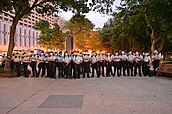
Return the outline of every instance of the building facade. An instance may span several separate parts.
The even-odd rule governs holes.
[[[34,29],[33,27],[35,24],[37,22],[42,19],[43,20],[47,20],[50,24],[51,28],[56,23],[60,25],[61,26],[63,26],[65,22],[65,20],[58,16],[59,15],[53,14],[48,16],[46,15],[42,16],[42,15],[37,13],[36,11],[32,11],[30,15],[26,18],[24,18],[21,20],[19,22],[16,28],[15,39],[15,46],[14,50],[24,50],[33,49],[42,48],[37,44],[37,40],[40,34],[40,31]],[[2,12],[4,13],[0,13],[0,53],[5,52],[8,50],[9,40],[10,31],[10,27],[12,23],[12,20],[8,14],[8,12]],[[11,15],[13,15],[12,13]]]

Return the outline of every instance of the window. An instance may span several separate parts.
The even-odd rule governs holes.
[[[6,37],[6,25],[5,23],[3,27],[4,31],[3,29],[4,33],[4,40],[3,44],[6,45],[7,42],[6,41],[7,37],[6,39],[7,35]]]
[[[35,46],[35,32],[33,30],[33,46]]]
[[[20,46],[21,48],[22,44],[22,29],[20,28],[19,38]]]
[[[31,45],[31,31],[29,29],[29,48]]]
[[[24,45],[26,48],[26,36],[27,38],[26,33],[26,29],[24,29]]]

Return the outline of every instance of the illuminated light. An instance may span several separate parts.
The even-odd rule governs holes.
[[[97,51],[95,52],[98,54],[101,52]]]

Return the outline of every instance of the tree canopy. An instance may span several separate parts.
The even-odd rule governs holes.
[[[113,14],[113,19],[106,24],[105,25],[101,32],[101,37],[103,40],[107,40],[107,42],[108,46],[114,50],[125,50],[129,49],[134,50],[150,50],[153,52],[156,48],[160,51],[164,49],[164,44],[168,44],[171,42],[172,38],[172,20],[172,1],[170,0],[131,0],[125,1],[127,0],[122,0],[121,4],[117,9],[119,10]]]
[[[41,44],[39,45],[46,49],[64,49],[64,43],[65,41],[64,34],[63,34],[61,29],[59,25],[57,24],[55,24],[53,28],[50,28],[49,23],[49,22],[45,20],[41,20],[35,24],[34,28],[37,30],[41,31],[41,33],[38,39],[38,43]]]

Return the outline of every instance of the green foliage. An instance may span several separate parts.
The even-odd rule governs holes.
[[[49,48],[52,49],[64,49],[64,44],[65,40],[64,35],[61,30],[60,26],[57,24],[55,24],[53,28],[50,28],[49,23],[48,21],[44,20],[40,20],[40,21],[36,23],[34,27],[36,30],[40,30],[41,32],[41,34],[39,38],[38,39],[38,43],[43,47],[47,49]]]
[[[77,14],[75,14],[69,21],[66,25],[66,28],[69,29],[69,33],[74,39],[75,48],[78,49],[84,50],[93,49],[93,50],[97,49],[101,47],[99,36],[99,33],[94,31],[93,30],[94,25],[93,25],[91,21],[86,18],[85,15]]]
[[[163,44],[169,44],[169,43],[172,39],[172,20],[172,14],[172,1],[170,0],[127,0],[129,1],[123,0],[120,7],[118,7],[118,11],[113,14],[113,21],[109,20],[104,27],[101,32],[101,37],[104,44],[114,51],[119,50],[138,50],[142,51],[146,50],[157,49],[160,51],[168,47],[167,46]],[[152,42],[155,41],[155,44]]]

